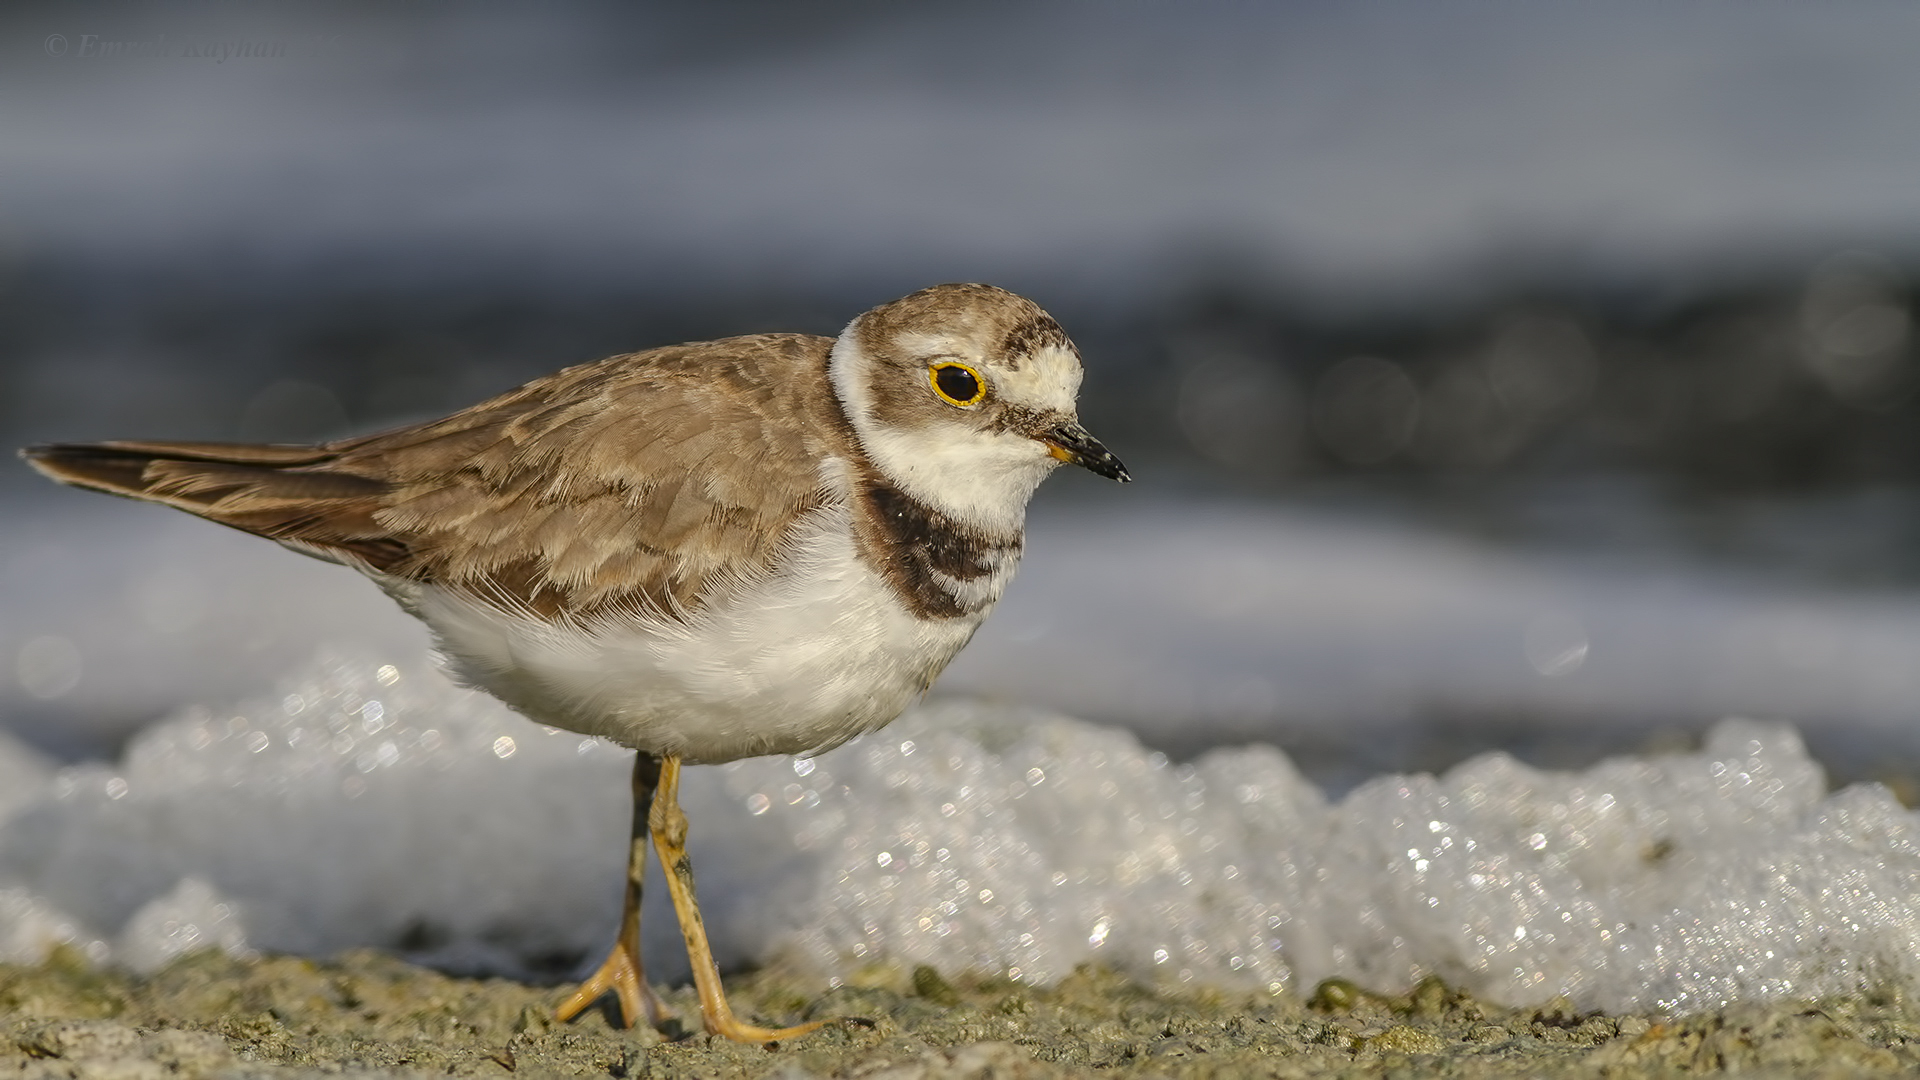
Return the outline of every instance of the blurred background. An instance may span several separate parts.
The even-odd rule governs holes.
[[[1920,762],[1920,349],[1912,319],[1920,239],[1920,10],[1909,6],[1436,3],[619,4],[140,2],[9,6],[0,20],[0,444],[125,437],[303,441],[429,418],[562,366],[658,344],[774,329],[832,334],[863,309],[936,281],[987,280],[1035,297],[1073,333],[1089,365],[1081,415],[1133,468],[1132,488],[1062,474],[1040,493],[1023,578],[940,689],[1045,705],[1128,727],[1175,756],[1246,740],[1278,743],[1335,790],[1379,769],[1439,768],[1491,747],[1554,766],[1685,741],[1725,714],[1793,719],[1838,778],[1898,777]],[[179,705],[262,692],[324,642],[418,651],[421,631],[352,575],[179,515],[52,487],[18,464],[0,470],[0,728],[63,759],[100,754]]]

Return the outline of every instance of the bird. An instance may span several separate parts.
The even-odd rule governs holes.
[[[1059,323],[1031,300],[993,285],[938,284],[865,311],[835,337],[772,332],[654,348],[563,369],[438,420],[312,445],[132,440],[34,445],[20,453],[38,471],[64,484],[173,507],[361,572],[428,627],[442,668],[539,724],[608,739],[635,751],[626,886],[620,930],[603,964],[554,1010],[564,1023],[612,992],[626,1026],[670,1020],[643,972],[638,925],[649,841],[660,860],[691,963],[706,1032],[741,1042],[769,1043],[796,1038],[834,1021],[766,1028],[736,1017],[727,1001],[700,914],[677,791],[682,767],[773,754],[812,755],[884,726],[924,695],[1000,599],[1023,554],[1025,511],[1040,481],[1064,463],[1125,483],[1129,471],[1077,418],[1082,358]]]

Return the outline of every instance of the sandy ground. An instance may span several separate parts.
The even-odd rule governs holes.
[[[1109,1075],[1131,1077],[1633,1077],[1730,1073],[1788,1078],[1920,1074],[1920,1006],[1890,997],[1731,1010],[1683,1019],[1578,1014],[1562,1006],[1516,1011],[1484,1005],[1431,980],[1404,998],[1375,996],[1334,980],[1309,999],[1156,992],[1102,972],[1082,971],[1052,989],[946,979],[930,969],[875,973],[867,985],[820,993],[770,972],[731,981],[736,1010],[751,1018],[782,1023],[823,1016],[868,1017],[774,1047],[734,1045],[692,1032],[617,1031],[596,1011],[567,1026],[548,1019],[561,988],[451,978],[378,953],[362,951],[327,962],[285,957],[240,961],[212,952],[189,957],[147,979],[96,969],[65,953],[35,968],[0,967],[0,1078],[119,1080],[213,1077],[419,1076],[804,1077],[859,1077],[901,1080]],[[668,996],[683,1017],[698,1017],[688,990]]]

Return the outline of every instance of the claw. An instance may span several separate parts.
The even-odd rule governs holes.
[[[668,1016],[663,1004],[645,980],[639,959],[623,942],[615,946],[597,970],[555,1009],[555,1020],[563,1023],[572,1019],[610,991],[617,996],[624,1027],[634,1027],[643,1016],[650,1026],[659,1028]]]

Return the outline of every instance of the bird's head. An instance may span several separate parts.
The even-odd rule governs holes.
[[[1035,486],[1055,467],[1068,462],[1121,482],[1131,480],[1122,463],[1080,425],[1075,408],[1083,371],[1077,350],[1056,321],[1031,301],[1002,289],[977,283],[930,287],[864,313],[845,329],[834,345],[830,366],[834,389],[869,458],[890,481],[925,505],[985,528],[1018,527]]]

